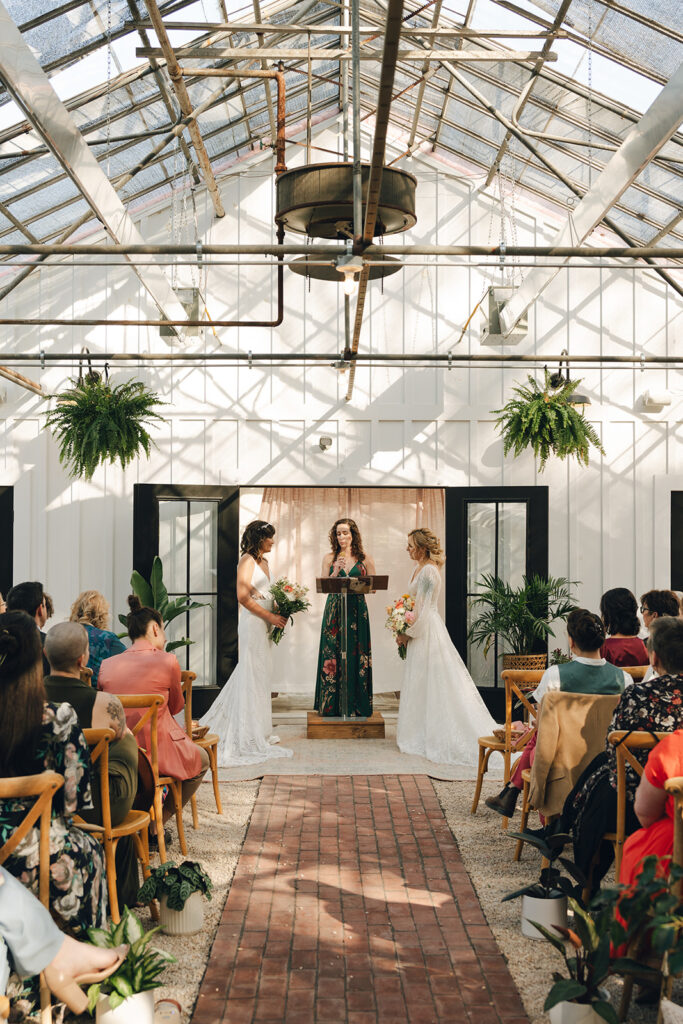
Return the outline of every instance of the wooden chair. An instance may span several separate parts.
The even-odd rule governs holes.
[[[120,916],[116,883],[117,878],[115,859],[116,848],[120,839],[124,837],[132,836],[145,879],[150,875],[148,829],[151,818],[149,813],[137,810],[130,810],[123,822],[116,826],[112,826],[109,788],[109,745],[116,735],[112,729],[106,729],[84,729],[83,733],[91,751],[91,763],[99,774],[102,825],[87,823],[77,816],[75,820],[80,828],[90,833],[102,843],[104,848],[110,908],[110,915],[115,924],[120,922]],[[158,912],[154,901],[151,906],[152,916],[156,919]]]
[[[635,682],[642,681],[650,666],[648,665],[641,665],[637,666],[620,666],[626,673],[630,675]]]
[[[540,670],[504,670],[502,676],[505,687],[505,711],[504,740],[492,735],[478,737],[479,752],[477,777],[471,813],[475,815],[480,797],[484,776],[487,771],[490,758],[494,752],[502,753],[504,761],[504,784],[510,781],[513,755],[520,754],[535,732],[535,724],[538,708],[529,701],[528,694],[536,688],[544,672]],[[512,733],[513,707],[516,700],[521,701],[523,708],[523,717],[530,727],[530,731],[515,739]],[[507,827],[508,818],[503,818],[503,828]]]
[[[0,779],[0,800],[36,798],[32,806],[5,844],[0,849],[0,864],[4,864],[39,820],[39,900],[49,911],[50,856],[50,825],[52,814],[52,802],[54,795],[64,784],[63,776],[53,771],[46,771],[41,774]],[[51,994],[41,973],[40,984],[41,1024],[52,1024]]]
[[[150,750],[145,750],[150,760],[154,777],[155,791],[153,809],[157,832],[160,863],[167,862],[162,811],[162,792],[164,787],[168,787],[173,795],[179,842],[183,856],[187,856],[188,851],[185,838],[182,811],[182,785],[180,780],[170,776],[159,775],[158,750],[158,712],[165,700],[160,694],[118,694],[125,710],[139,710],[142,714],[131,730],[136,737],[148,723],[150,727]]]
[[[616,833],[606,833],[603,839],[614,842],[615,852],[615,877],[618,882],[625,838],[626,802],[626,764],[630,764],[639,777],[642,777],[644,766],[633,754],[633,750],[651,750],[659,741],[667,736],[670,732],[622,731],[613,731],[608,736],[608,740],[616,749],[617,775],[617,822]]]
[[[80,669],[80,680],[90,686],[92,686],[93,669],[86,667]]]
[[[208,752],[212,777],[214,796],[218,814],[223,814],[218,779],[217,748],[219,740],[218,735],[209,732],[203,738],[192,740],[196,745]],[[184,714],[185,730],[188,736],[192,739],[192,689],[193,683],[196,678],[196,673],[184,670],[181,674],[183,692],[185,700]],[[193,827],[198,829],[198,819],[196,797],[193,793],[191,800]]]

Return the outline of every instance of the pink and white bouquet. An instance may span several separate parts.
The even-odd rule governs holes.
[[[407,630],[415,621],[414,609],[415,605],[414,599],[408,594],[404,594],[391,605],[387,605],[387,619],[385,625],[393,633],[395,637],[405,634]],[[398,644],[398,652],[401,659],[405,660],[407,652],[405,644]]]
[[[310,602],[306,596],[309,590],[307,586],[291,581],[286,577],[280,577],[271,584],[269,591],[275,602],[279,614],[290,620],[295,613],[303,611],[310,607]],[[278,645],[284,634],[284,627],[274,627],[270,630],[269,639]]]

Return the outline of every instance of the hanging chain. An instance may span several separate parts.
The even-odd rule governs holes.
[[[106,141],[107,163],[107,176],[110,180],[111,138],[111,80],[112,58],[112,0],[107,0],[107,29],[106,33],[107,41],[107,78],[106,101],[105,111],[106,117]]]
[[[592,186],[593,150],[593,127],[592,123],[593,115],[593,34],[594,30],[593,21],[594,10],[593,5],[593,0],[588,0],[588,144],[588,158],[589,162],[588,171],[588,184],[589,190]]]

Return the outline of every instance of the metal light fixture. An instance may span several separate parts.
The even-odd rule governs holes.
[[[550,375],[549,382],[553,388],[560,388],[566,383],[570,383],[569,366],[569,360],[562,357],[568,357],[568,349],[562,349],[561,356],[557,372]],[[591,399],[587,394],[579,392],[574,392],[568,399],[569,404],[584,407],[591,404]],[[563,364],[564,362],[565,368],[563,373]]]
[[[333,441],[332,437],[328,436],[321,436],[319,440],[319,447],[322,452],[324,452],[332,447]]]
[[[359,256],[344,256],[338,258],[336,262],[336,269],[343,279],[342,287],[345,295],[350,296],[356,293],[358,286],[358,281],[360,274],[363,269],[363,259]]]

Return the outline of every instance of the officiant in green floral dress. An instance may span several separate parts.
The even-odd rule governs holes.
[[[348,714],[367,718],[372,715],[372,663],[370,629],[367,605],[364,595],[350,592],[347,599]],[[322,717],[337,717],[341,716],[342,642],[342,594],[328,594],[322,622],[314,707]],[[372,558],[365,554],[357,525],[352,519],[344,518],[334,524],[329,534],[331,550],[323,560],[322,577],[359,577],[375,574],[375,567]]]

